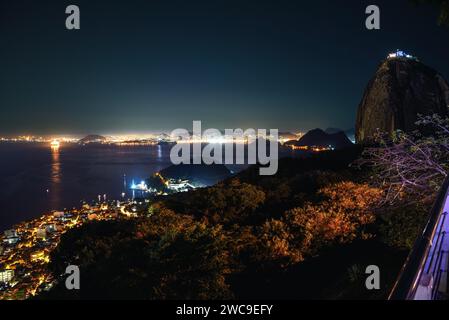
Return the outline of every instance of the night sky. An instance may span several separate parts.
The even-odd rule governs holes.
[[[364,90],[379,63],[391,51],[400,48],[418,56],[422,61],[449,78],[449,29],[437,25],[437,10],[430,6],[415,6],[407,0],[365,1],[346,0],[282,1],[186,0],[180,1],[162,0],[92,1],[0,0],[0,134],[68,134],[146,132],[192,127],[192,120],[203,120],[203,128],[277,128],[284,130],[336,127],[347,129],[354,127],[356,110]],[[381,31],[368,31],[365,27],[365,7],[370,4],[378,4],[381,10]],[[81,31],[70,31],[65,28],[65,7],[70,4],[79,5],[81,13]]]

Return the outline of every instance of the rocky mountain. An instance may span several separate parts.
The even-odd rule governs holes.
[[[331,146],[336,149],[340,149],[352,146],[351,142],[343,131],[339,131],[335,133],[329,134],[322,130],[317,128],[309,131],[302,137],[297,141],[291,143],[297,146],[309,146],[309,147],[313,146],[326,147]]]
[[[89,135],[79,140],[79,143],[82,144],[97,143],[101,143],[106,141],[106,139],[104,136],[98,135]]]
[[[415,58],[408,55],[397,56],[392,53],[389,58],[382,62],[366,89],[358,109],[356,124],[356,142],[368,141],[378,129],[387,134],[399,129],[407,132],[416,129],[415,123],[419,114],[439,114],[443,116],[447,115],[449,102],[449,86],[445,79],[436,71],[420,62]]]

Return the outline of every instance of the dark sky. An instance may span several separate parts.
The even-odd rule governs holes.
[[[52,1],[44,0],[0,0],[0,134],[32,133],[37,134],[67,134],[137,132],[191,128],[193,120],[201,120],[206,128],[257,128],[306,129],[331,126],[346,129],[354,126],[356,110],[364,89],[380,61],[391,51],[401,48],[419,56],[423,62],[449,77],[449,29],[436,25],[437,10],[427,6],[416,7],[407,0],[382,1],[330,0],[299,1],[231,0],[186,1],[156,0],[99,1],[89,0]],[[365,7],[370,4],[378,4],[381,10],[381,31],[365,30]],[[78,4],[81,11],[81,31],[65,30],[65,7],[70,4]]]

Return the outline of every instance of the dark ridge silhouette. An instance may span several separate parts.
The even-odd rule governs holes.
[[[351,142],[343,131],[340,131],[335,133],[329,134],[325,132],[321,129],[314,129],[306,133],[302,138],[297,141],[291,142],[290,145],[301,146],[307,146],[312,147],[310,146],[326,147],[331,146],[336,149],[341,149],[346,148],[352,146]]]
[[[96,143],[100,143],[106,141],[106,139],[104,136],[98,135],[87,135],[87,136],[79,140],[80,145],[81,144]]]

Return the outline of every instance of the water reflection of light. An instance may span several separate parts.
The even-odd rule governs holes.
[[[52,146],[52,153],[51,172],[51,182],[54,184],[59,184],[61,180],[61,169],[60,156],[59,147],[57,148]]]
[[[50,145],[51,145],[52,150],[55,150],[59,149],[60,146],[60,142],[57,140],[53,140]]]
[[[61,183],[61,169],[60,152],[59,148],[51,147],[50,173],[49,180],[50,186],[47,190],[47,194],[49,194],[49,205],[52,210],[59,210],[61,201],[60,200],[61,189],[60,191]]]
[[[161,157],[162,159],[162,150],[161,145],[158,145],[158,151],[157,149],[158,155],[159,160]]]

